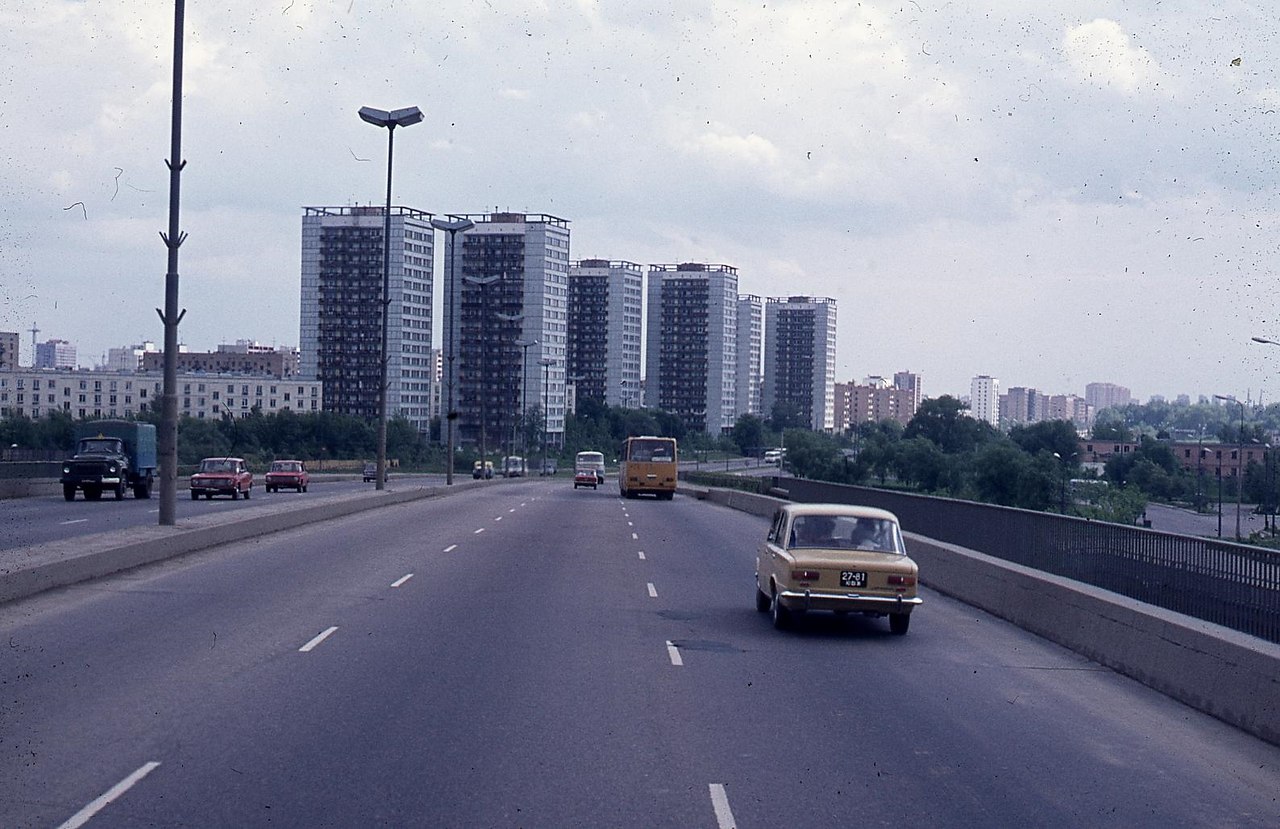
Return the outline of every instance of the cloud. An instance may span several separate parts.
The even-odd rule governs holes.
[[[1088,23],[1069,29],[1063,41],[1063,52],[1069,66],[1078,80],[1131,95],[1141,92],[1149,93],[1158,89],[1165,78],[1157,63],[1143,47],[1136,46],[1120,24],[1112,20],[1096,19]]]

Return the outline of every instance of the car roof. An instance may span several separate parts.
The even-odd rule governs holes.
[[[206,461],[236,461],[243,462],[243,458],[230,456],[210,456],[202,459],[202,463]]]
[[[786,511],[792,517],[800,515],[839,515],[860,518],[867,518],[886,519],[898,523],[897,516],[886,510],[869,506],[831,503],[807,503],[801,504],[792,503],[783,505],[782,509]]]

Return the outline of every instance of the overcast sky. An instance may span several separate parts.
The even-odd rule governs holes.
[[[1049,0],[710,2],[695,0],[480,0],[445,4],[403,0],[187,0],[182,191],[181,338],[193,351],[244,338],[282,346],[298,344],[301,206],[384,202],[386,134],[358,120],[358,108],[420,106],[425,122],[396,132],[394,203],[442,214],[510,210],[552,214],[572,222],[571,258],[725,263],[737,267],[743,294],[829,296],[838,300],[838,380],[909,370],[922,374],[925,395],[966,394],[976,373],[1050,393],[1082,393],[1088,381],[1119,382],[1139,396],[1193,394],[1280,397],[1280,348],[1249,343],[1251,335],[1280,338],[1273,267],[1280,242],[1277,160],[1280,156],[1280,10],[1271,3]],[[0,3],[0,152],[0,330],[23,331],[23,363],[30,362],[31,330],[76,343],[83,366],[99,362],[108,348],[164,337],[155,308],[163,305],[172,60],[172,2],[44,0]]]

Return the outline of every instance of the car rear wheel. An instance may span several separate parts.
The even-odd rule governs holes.
[[[768,612],[771,608],[772,601],[769,596],[759,589],[758,584],[755,591],[755,602],[756,610],[761,613]]]
[[[792,617],[791,613],[781,605],[775,587],[771,600],[772,620],[773,626],[777,629],[784,630],[791,626]]]
[[[889,614],[889,621],[891,633],[898,635],[904,635],[908,632],[910,621],[910,614]]]
[[[72,501],[75,499],[76,487],[69,485],[64,485],[63,492],[64,500],[68,501]]]

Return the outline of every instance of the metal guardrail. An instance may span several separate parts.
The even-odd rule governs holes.
[[[884,508],[897,514],[905,530],[1031,568],[1078,581],[1280,644],[1280,552],[1270,549],[1059,515],[943,498],[791,478],[775,478],[767,485],[786,488],[792,501],[857,503]]]

